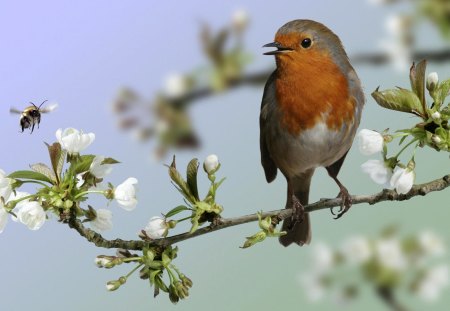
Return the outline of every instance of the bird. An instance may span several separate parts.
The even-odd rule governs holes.
[[[365,98],[361,83],[346,53],[339,37],[323,24],[312,20],[300,19],[288,22],[277,31],[274,41],[263,46],[277,48],[263,54],[275,56],[276,68],[265,83],[259,119],[260,129],[260,147],[261,161],[267,182],[271,182],[276,178],[278,169],[287,180],[287,199],[285,208],[293,208],[292,215],[283,220],[282,230],[287,233],[279,238],[279,242],[285,247],[294,243],[302,246],[311,242],[311,228],[309,215],[303,207],[308,204],[311,180],[316,168],[324,167],[339,187],[338,197],[342,199],[340,208],[336,214],[331,210],[336,219],[342,217],[352,205],[352,199],[347,189],[339,180],[337,176],[354,139],[360,121]]]

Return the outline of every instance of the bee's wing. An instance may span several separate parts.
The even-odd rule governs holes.
[[[54,111],[56,108],[57,110],[58,104],[56,103],[52,103],[54,104],[51,104],[41,109],[40,110],[41,113],[48,113]]]
[[[13,107],[10,108],[10,113],[21,114],[22,114],[22,110],[19,110]]]

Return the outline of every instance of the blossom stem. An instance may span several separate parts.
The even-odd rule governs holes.
[[[193,216],[192,215],[178,220],[176,220],[177,223],[180,222],[187,220],[192,218]]]
[[[415,142],[419,139],[415,138],[412,140],[407,144],[396,154],[395,158],[398,158],[402,152]]]
[[[140,263],[140,264],[133,268],[125,277],[127,280],[129,276],[130,276],[138,269],[142,266],[143,266],[143,263]]]
[[[136,257],[132,257],[124,258],[123,260],[124,264],[126,262],[132,262],[137,261],[135,262],[140,262],[142,261],[142,257],[138,257],[140,256]]]
[[[98,190],[87,190],[89,191],[85,191],[78,194],[73,198],[76,199],[86,194],[93,193],[107,194],[106,193],[106,191]]]
[[[21,201],[26,200],[32,198],[36,197],[34,196],[36,195],[30,195],[14,200],[10,201],[7,203],[12,203],[14,206]]]

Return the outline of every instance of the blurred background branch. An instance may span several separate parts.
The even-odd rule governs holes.
[[[166,79],[164,88],[151,99],[144,99],[131,88],[124,88],[119,91],[112,105],[117,115],[120,128],[131,131],[137,140],[144,141],[155,138],[158,144],[154,153],[156,158],[162,158],[169,149],[194,148],[199,147],[200,139],[195,131],[188,112],[189,106],[203,99],[244,86],[262,87],[274,68],[253,72],[246,72],[246,66],[252,61],[252,55],[244,50],[244,36],[249,24],[249,17],[244,10],[234,12],[230,24],[214,32],[208,24],[202,23],[200,30],[200,44],[205,57],[209,62],[209,66],[184,74],[173,74]],[[374,4],[394,5],[401,2],[408,2],[413,9],[413,13],[391,16],[384,22],[389,35],[380,42],[382,50],[378,52],[350,54],[351,63],[371,66],[393,64],[398,68],[408,68],[413,61],[426,59],[430,62],[440,63],[450,59],[450,47],[422,49],[415,47],[418,40],[414,31],[415,27],[424,21],[430,21],[438,30],[444,41],[450,41],[450,9],[449,2],[445,0],[376,0]]]

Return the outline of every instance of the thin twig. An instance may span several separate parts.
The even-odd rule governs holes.
[[[99,247],[108,248],[121,248],[129,250],[141,250],[146,246],[167,246],[205,234],[234,226],[257,221],[258,217],[256,213],[248,215],[231,218],[221,218],[216,223],[203,227],[192,233],[185,233],[165,238],[152,241],[132,240],[127,241],[122,239],[108,240],[102,237],[101,235],[90,229],[85,227],[80,220],[74,217],[69,220],[69,226],[74,229],[82,236]],[[358,195],[352,196],[353,205],[364,203],[372,205],[385,201],[401,201],[408,200],[416,196],[424,196],[431,192],[440,191],[450,186],[450,174],[443,177],[424,184],[416,185],[406,194],[399,194],[394,190],[385,189],[378,193],[371,195]],[[323,199],[304,207],[307,212],[313,212],[318,210],[340,206],[341,202],[340,198],[333,199]],[[262,213],[262,217],[278,217],[282,220],[292,215],[292,209],[281,209]]]

